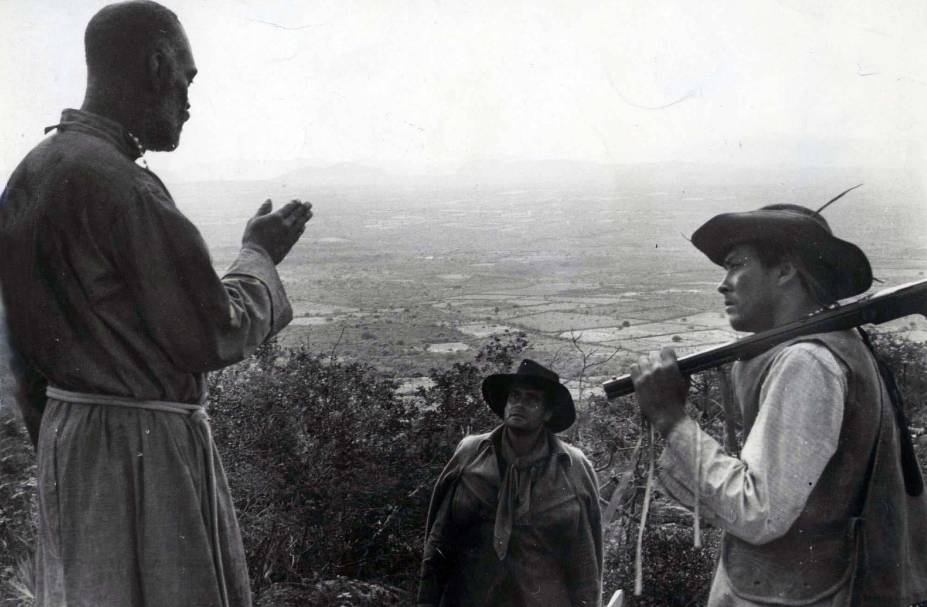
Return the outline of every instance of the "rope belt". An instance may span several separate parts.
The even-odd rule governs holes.
[[[223,607],[229,605],[224,569],[221,556],[218,517],[218,493],[215,470],[215,459],[214,444],[205,405],[206,395],[205,390],[198,404],[153,400],[141,400],[125,397],[67,391],[49,385],[46,390],[47,397],[66,403],[112,406],[158,411],[187,416],[198,425],[204,436],[210,501],[209,513],[212,530],[213,557],[218,579]]]

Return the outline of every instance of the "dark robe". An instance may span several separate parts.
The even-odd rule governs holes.
[[[19,401],[38,449],[38,492],[37,605],[53,607],[212,606],[250,606],[248,577],[240,535],[226,479],[203,417],[129,407],[78,403],[46,398],[45,387],[139,401],[201,402],[205,394],[205,372],[240,361],[291,319],[291,310],[274,265],[264,250],[244,248],[223,279],[216,275],[202,237],[178,209],[158,176],[135,163],[140,151],[119,123],[85,112],[66,109],[57,132],[36,146],[13,173],[0,201],[0,279],[12,346],[18,355]]]

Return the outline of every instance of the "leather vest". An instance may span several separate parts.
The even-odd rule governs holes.
[[[847,583],[854,583],[856,600],[887,605],[906,605],[927,597],[927,504],[924,496],[910,497],[905,493],[899,461],[899,431],[891,407],[891,403],[872,354],[855,331],[840,331],[801,337],[778,346],[750,360],[734,363],[733,375],[735,395],[744,417],[744,437],[748,436],[759,410],[761,390],[776,356],[789,345],[802,341],[818,342],[828,348],[847,370],[848,389],[837,450],[813,489],[801,514],[784,536],[757,546],[725,533],[721,556],[735,593],[743,599],[782,605],[807,605],[830,596]]]

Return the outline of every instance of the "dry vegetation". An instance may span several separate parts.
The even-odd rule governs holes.
[[[486,430],[497,422],[479,398],[479,383],[487,373],[511,367],[528,345],[523,334],[511,333],[493,337],[470,359],[430,370],[431,384],[404,398],[396,393],[396,383],[368,365],[338,361],[331,351],[323,355],[270,343],[248,361],[213,376],[211,410],[215,431],[239,510],[257,605],[408,605],[415,589],[425,511],[433,482],[459,439],[467,432]],[[622,480],[630,487],[607,528],[605,590],[632,589],[634,545],[640,513],[643,462],[631,461],[640,431],[631,399],[610,403],[593,396],[582,401],[579,421],[566,436],[591,456],[599,472],[603,498],[609,500]],[[704,548],[694,548],[691,516],[657,497],[644,542],[644,596],[633,605],[702,605],[712,575],[719,534],[707,529]],[[33,455],[20,424],[7,414],[0,426],[0,606],[28,605],[34,501]],[[927,349],[895,335],[880,335],[876,343],[897,370],[915,429],[927,426]],[[714,371],[694,380],[691,413],[718,438],[723,434],[718,376]],[[561,353],[561,360],[590,373],[595,362],[580,347]],[[922,462],[927,449],[919,445]]]

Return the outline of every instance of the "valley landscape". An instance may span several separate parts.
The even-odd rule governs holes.
[[[41,468],[16,405],[12,362],[0,306],[0,606],[33,607],[48,562],[35,559],[37,523],[61,536],[59,553],[102,571],[131,573],[136,551],[134,598],[152,605],[160,588],[197,591],[199,572],[157,548],[163,544],[182,556],[201,543],[147,518],[165,505],[196,514],[195,493],[181,489],[199,485],[205,523],[218,495],[217,473],[227,478],[244,547],[253,607],[409,605],[416,601],[432,489],[466,437],[498,426],[499,418],[483,401],[482,380],[531,358],[557,372],[575,398],[577,417],[560,436],[585,454],[597,478],[602,528],[602,603],[624,591],[624,607],[689,607],[706,604],[718,561],[727,502],[697,489],[694,514],[672,499],[652,477],[665,442],[643,418],[636,397],[605,400],[600,383],[621,374],[640,356],[670,345],[683,356],[742,337],[730,328],[717,287],[724,274],[688,242],[695,230],[713,215],[793,202],[816,210],[839,193],[862,184],[823,212],[837,236],[858,244],[871,259],[876,290],[927,279],[927,2],[746,2],[292,2],[173,0],[164,3],[183,25],[185,36],[173,36],[159,17],[157,33],[109,11],[91,28],[102,1],[37,2],[6,0],[0,6],[7,111],[0,115],[0,183],[4,183],[64,107],[81,107],[116,121],[146,153],[139,161],[162,179],[177,206],[198,227],[220,276],[239,254],[243,227],[264,201],[311,200],[315,217],[278,269],[293,307],[292,323],[242,361],[207,374],[203,407],[185,423],[152,411],[86,412],[104,431],[98,444],[79,426],[45,425]],[[873,348],[895,374],[916,458],[927,467],[927,317],[913,315],[882,325],[872,334]],[[741,452],[769,442],[773,474],[782,451],[769,436],[748,446],[728,367],[692,376],[686,414],[747,467],[758,467]],[[789,468],[784,502],[764,474],[743,476],[745,500],[770,505],[767,531],[791,513],[829,443],[802,442],[814,459]],[[523,485],[524,474],[514,476],[517,509],[507,517],[511,527],[546,525],[566,500]],[[144,336],[124,335],[128,345],[152,338],[179,373],[205,368],[215,357],[187,360],[188,339],[156,338],[169,327],[143,323]],[[97,384],[61,345],[38,353],[66,377]],[[82,521],[107,516],[88,549],[67,524],[72,505]],[[78,203],[115,173],[80,175]],[[829,401],[804,400],[805,414],[835,420]],[[77,262],[69,281],[95,280],[101,266]],[[786,446],[799,445],[792,424],[766,426]],[[238,559],[236,545],[219,546],[230,521],[222,517],[211,546]],[[862,444],[841,430],[836,465]],[[236,570],[217,568],[236,596],[244,592]],[[138,423],[140,449],[113,419]],[[105,482],[106,470],[137,474],[134,483]],[[125,381],[149,370],[144,361],[127,361]],[[177,447],[166,461],[145,446],[159,442]],[[73,259],[54,237],[39,250]],[[84,590],[69,579],[61,588],[80,603]],[[811,518],[825,515],[821,500],[802,505]],[[126,506],[95,511],[98,496]],[[178,149],[167,143],[184,118]],[[459,519],[455,499],[438,506]],[[68,316],[71,305],[59,296],[55,310]],[[78,338],[96,340],[96,333],[77,326]],[[550,558],[589,568],[587,559]],[[866,550],[867,569],[880,555]],[[523,489],[543,499],[528,504]],[[489,501],[476,514],[493,516]]]
[[[678,164],[622,167],[576,163],[499,163],[441,176],[397,176],[348,165],[301,171],[267,181],[167,182],[178,205],[199,228],[221,273],[237,255],[243,226],[263,200],[310,199],[316,213],[305,236],[278,268],[293,304],[294,320],[269,347],[240,364],[212,374],[212,423],[243,530],[256,606],[408,604],[415,589],[429,489],[462,435],[495,422],[479,398],[479,382],[502,358],[475,363],[497,337],[498,352],[530,357],[555,369],[579,399],[580,420],[565,435],[593,459],[608,509],[603,587],[606,596],[633,585],[638,508],[643,502],[644,483],[633,446],[640,435],[633,408],[590,398],[603,380],[624,372],[635,357],[671,344],[681,355],[738,338],[728,326],[716,288],[722,274],[686,240],[699,225],[715,213],[753,209],[772,202],[799,202],[814,208],[858,181],[866,184],[824,212],[837,234],[860,244],[870,257],[880,288],[923,279],[927,262],[923,185],[907,174],[842,169],[758,170]],[[703,547],[692,547],[691,517],[660,495],[654,499],[644,545],[644,596],[631,599],[636,607],[695,604],[707,595],[718,547],[719,530],[706,528]],[[23,428],[7,406],[0,421],[0,458],[9,477],[0,486],[0,604],[30,605],[35,463]],[[923,433],[923,345],[887,341],[912,407],[912,433]],[[721,437],[717,382],[707,373],[691,396],[703,426]],[[896,320],[887,329],[927,343],[927,321],[914,316]]]
[[[291,295],[295,318],[279,339],[286,345],[307,345],[311,350],[369,363],[414,389],[430,368],[469,358],[494,334],[524,331],[530,344],[527,355],[556,368],[576,392],[623,371],[634,357],[670,344],[682,355],[736,338],[722,312],[716,286],[723,275],[686,240],[705,219],[719,212],[747,210],[775,202],[797,202],[815,208],[850,185],[867,183],[824,212],[837,234],[859,243],[870,256],[879,288],[922,279],[927,265],[926,215],[921,184],[908,174],[841,169],[764,170],[679,164],[624,167],[578,163],[498,163],[480,163],[444,177],[395,176],[348,165],[292,173],[271,181],[190,183],[172,186],[174,198],[203,233],[220,271],[233,259],[246,217],[268,196],[279,203],[296,197],[313,201],[315,214],[306,235],[279,269]],[[927,341],[927,324],[912,316],[891,325],[917,341]]]

